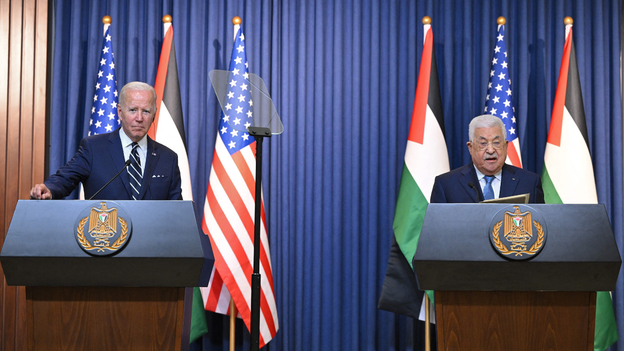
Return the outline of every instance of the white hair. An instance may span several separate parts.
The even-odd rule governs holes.
[[[481,115],[472,119],[469,125],[469,141],[473,141],[475,130],[479,128],[484,128],[499,127],[502,131],[503,135],[503,139],[506,140],[506,129],[504,124],[502,120],[498,117],[491,115]]]
[[[123,86],[119,94],[119,105],[125,106],[126,100],[126,95],[128,91],[148,91],[152,93],[152,111],[156,111],[156,104],[157,96],[154,88],[147,83],[136,81],[132,81],[134,82],[130,82]]]

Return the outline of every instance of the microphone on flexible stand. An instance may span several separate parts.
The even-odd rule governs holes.
[[[93,195],[87,200],[91,200],[101,192],[107,186],[115,179],[130,165],[131,161],[129,158],[125,163],[124,167],[112,178],[103,186]]]
[[[479,192],[474,183],[470,182],[469,181],[468,186],[471,188],[475,190],[476,194],[477,201],[476,201],[477,203],[480,202],[479,199]]]

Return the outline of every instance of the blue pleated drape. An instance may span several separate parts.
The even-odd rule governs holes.
[[[284,125],[284,133],[265,141],[263,181],[280,329],[267,350],[420,350],[422,339],[411,319],[376,309],[392,238],[392,221],[410,121],[423,42],[422,16],[431,16],[445,121],[448,149],[452,169],[469,161],[466,145],[468,122],[483,110],[498,15],[507,17],[506,42],[524,168],[540,173],[564,44],[564,16],[574,17],[574,37],[599,199],[606,206],[622,253],[622,113],[620,75],[622,2],[607,0],[506,0],[432,1],[339,0],[331,1],[284,0],[280,1],[56,0],[54,4],[49,162],[52,173],[70,159],[87,130],[102,39],[102,17],[110,14],[118,87],[134,79],[154,83],[162,41],[162,15],[172,15],[179,76],[194,197],[201,221],[220,111],[207,75],[212,69],[227,69],[233,42],[232,16],[242,17],[250,71],[264,78]],[[196,350],[227,350],[227,318],[207,313],[210,332],[192,346]],[[621,273],[617,289],[613,294],[621,339],[612,350],[624,350],[624,293]],[[237,349],[248,349],[248,336],[239,321]]]

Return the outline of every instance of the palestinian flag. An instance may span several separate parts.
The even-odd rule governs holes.
[[[566,38],[561,67],[544,158],[544,166],[542,176],[543,189],[546,203],[554,204],[597,203],[597,194],[591,157],[582,96],[572,32],[572,24],[567,24],[566,29]],[[618,340],[618,337],[610,292],[597,292],[594,349],[603,351]]]
[[[449,171],[448,153],[444,133],[444,127],[441,98],[433,44],[433,37],[429,17],[424,18],[424,43],[420,69],[405,156],[393,225],[394,236],[386,274],[378,306],[381,309],[418,318],[423,293],[418,290],[412,266],[412,260],[416,251],[422,225],[436,175]]]
[[[154,87],[157,95],[157,108],[156,115],[148,134],[151,138],[173,150],[178,156],[178,165],[181,177],[182,199],[187,200],[192,200],[192,193],[189,163],[186,148],[186,143],[176,59],[171,16],[167,15],[163,17],[164,27],[164,37],[156,80]],[[193,293],[191,320],[189,342],[193,342],[208,331],[206,319],[202,301],[200,289],[195,286]]]
[[[192,194],[189,163],[186,148],[186,142],[182,110],[178,75],[174,43],[173,38],[173,29],[171,25],[171,16],[165,16],[163,20],[165,34],[154,88],[157,94],[157,112],[153,123],[148,133],[151,138],[173,150],[178,156],[178,164],[180,171],[182,187],[182,196],[184,200],[193,200]]]

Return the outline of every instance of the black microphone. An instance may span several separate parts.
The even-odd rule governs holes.
[[[468,184],[469,187],[474,189],[476,193],[477,203],[480,202],[479,199],[479,192],[474,183],[470,182]]]
[[[131,161],[129,158],[125,163],[124,167],[112,178],[102,187],[93,195],[87,200],[91,200],[96,196],[107,186],[115,179],[130,165]]]

